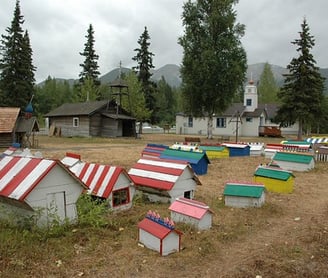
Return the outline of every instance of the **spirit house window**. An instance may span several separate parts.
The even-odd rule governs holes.
[[[78,117],[74,117],[73,120],[73,127],[78,127],[79,125],[79,118]]]
[[[129,202],[129,188],[125,188],[125,189],[118,190],[113,192],[113,207],[114,207],[126,204]]]

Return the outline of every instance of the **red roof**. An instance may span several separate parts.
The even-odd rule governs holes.
[[[182,214],[192,217],[196,219],[200,219],[208,212],[212,213],[212,212],[207,205],[201,202],[189,199],[183,198],[179,198],[170,205],[169,210]]]
[[[120,175],[125,175],[129,181],[131,180],[128,174],[123,168],[114,166],[97,164],[93,163],[80,162],[73,165],[70,169],[79,179],[87,185],[89,189],[89,193],[98,197],[108,198],[112,191]]]
[[[58,164],[70,174],[76,178],[73,174],[64,167],[65,166],[58,161],[40,158],[30,157],[26,157],[4,156],[0,161],[0,195],[18,200],[23,202],[26,197],[40,182],[54,166]]]
[[[144,158],[139,159],[138,161],[128,172],[131,178],[136,185],[145,186],[168,191],[172,189],[178,179],[183,173],[186,169],[188,169],[193,172],[192,168],[188,163],[181,161],[176,161],[165,159],[142,157]],[[196,175],[195,180],[197,181]]]
[[[182,233],[174,229],[171,229],[165,226],[158,223],[147,218],[144,218],[140,223],[139,221],[138,228],[141,229],[142,229],[160,239],[164,239],[169,233],[174,232],[178,234],[180,234]]]

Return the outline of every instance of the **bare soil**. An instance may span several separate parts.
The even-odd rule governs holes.
[[[177,228],[183,232],[182,241],[182,251],[163,258],[155,252],[139,246],[137,240],[137,224],[149,209],[158,210],[162,216],[169,216],[168,204],[150,204],[137,200],[131,210],[108,216],[111,224],[103,228],[78,228],[64,236],[28,246],[24,242],[24,247],[14,246],[10,248],[16,252],[0,254],[0,277],[164,277],[257,277],[328,277],[328,163],[318,162],[313,170],[306,172],[296,172],[294,192],[290,194],[282,194],[267,192],[265,205],[261,208],[240,209],[225,207],[222,195],[225,181],[232,180],[252,181],[255,169],[259,164],[269,162],[264,156],[257,157],[240,157],[211,160],[207,174],[199,177],[202,183],[197,189],[195,198],[208,204],[215,213],[212,228],[208,231],[199,232],[186,225],[178,224]],[[183,136],[168,134],[145,134],[139,139],[88,139],[40,137],[38,149],[32,151],[40,151],[44,157],[62,159],[67,151],[80,154],[84,161],[101,163],[125,167],[127,171],[141,157],[141,152],[147,143],[171,144],[183,141]],[[245,141],[278,143],[281,139],[270,138],[241,138]],[[207,140],[201,137],[202,142]]]

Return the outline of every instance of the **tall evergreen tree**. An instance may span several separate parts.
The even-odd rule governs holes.
[[[269,63],[265,63],[263,70],[260,77],[258,88],[257,88],[259,96],[259,102],[262,103],[269,103],[276,102],[277,100],[278,87]]]
[[[232,101],[238,90],[242,90],[244,80],[247,67],[247,63],[246,54],[241,44],[240,38],[244,33],[244,26],[236,22],[236,13],[233,9],[233,5],[237,3],[237,0],[199,0],[193,1],[189,0],[184,4],[182,17],[185,30],[185,34],[179,38],[179,44],[183,47],[184,53],[181,67],[182,85],[182,90],[185,106],[185,111],[191,115],[203,117],[208,115],[208,121],[207,134],[208,138],[212,138],[213,120],[213,114],[218,113],[222,113]]]
[[[6,28],[7,34],[1,36],[1,48],[0,71],[1,69],[0,78],[1,105],[19,107],[20,107],[23,111],[31,99],[35,82],[34,75],[35,68],[32,63],[32,51],[27,30],[24,34],[22,26],[24,20],[20,10],[20,2],[17,0],[14,12],[14,16],[10,27]]]
[[[324,87],[324,79],[320,74],[319,69],[316,65],[314,58],[310,51],[315,44],[314,38],[310,33],[310,29],[305,18],[304,19],[301,25],[300,38],[291,43],[297,46],[297,51],[300,55],[296,58],[293,58],[287,68],[289,73],[284,75],[285,77],[284,84],[278,96],[282,103],[277,113],[276,121],[280,122],[281,125],[290,125],[298,122],[299,126],[298,135],[298,139],[302,139],[303,128],[314,122],[315,118],[318,122],[322,113],[322,105],[324,97],[323,93]]]
[[[84,62],[81,64],[82,70],[79,75],[79,80],[80,92],[82,95],[82,86],[86,86],[90,87],[90,83],[92,83],[91,86],[99,87],[100,83],[99,77],[100,73],[98,70],[99,66],[97,61],[99,57],[96,53],[94,47],[95,42],[94,35],[94,30],[92,24],[90,24],[85,37],[87,40],[84,46],[84,51],[80,55],[84,57]],[[80,100],[85,100],[85,96],[80,95]],[[98,96],[95,98],[97,99],[100,97]]]
[[[152,75],[151,69],[154,68],[153,63],[153,58],[154,54],[149,50],[150,42],[149,43],[150,37],[147,28],[148,27],[144,27],[144,31],[140,37],[138,41],[140,48],[133,49],[136,53],[132,60],[137,62],[137,66],[133,67],[137,74],[138,78],[142,85],[143,90],[146,102],[146,106],[148,110],[154,110],[155,104],[155,91],[156,93],[155,85],[150,79]]]

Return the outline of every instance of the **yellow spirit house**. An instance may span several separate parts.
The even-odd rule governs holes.
[[[295,177],[291,171],[287,171],[278,167],[258,166],[254,174],[254,178],[255,182],[263,183],[265,186],[266,190],[270,192],[283,193],[292,193],[294,188],[294,183]]]

